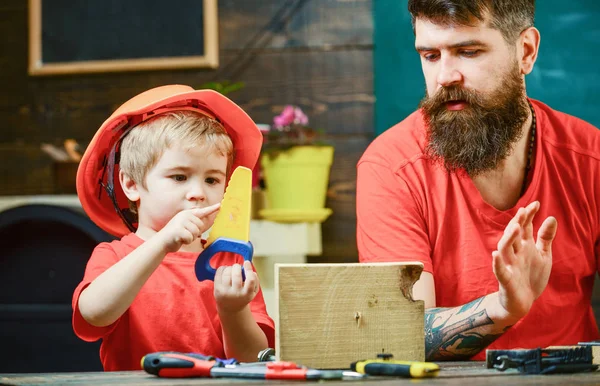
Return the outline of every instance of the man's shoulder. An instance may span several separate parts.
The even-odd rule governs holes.
[[[390,128],[373,140],[364,153],[359,162],[372,162],[386,165],[393,168],[400,167],[410,161],[424,157],[425,153],[426,137],[426,132],[422,114],[420,110],[417,110],[400,122]]]
[[[541,102],[537,101],[532,101],[537,108],[539,125],[542,131],[541,137],[543,142],[547,143],[558,149],[577,152],[583,155],[590,155],[600,160],[600,155],[597,150],[600,149],[600,130],[592,124],[572,115],[556,110]]]

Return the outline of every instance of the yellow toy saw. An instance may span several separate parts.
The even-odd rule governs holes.
[[[253,247],[249,240],[249,230],[250,226],[252,171],[245,167],[239,166],[234,170],[227,187],[220,208],[210,232],[205,248],[198,257],[195,264],[195,271],[198,281],[209,280],[214,280],[216,270],[210,265],[210,261],[215,254],[221,252],[229,252],[241,255],[245,260],[252,261]]]

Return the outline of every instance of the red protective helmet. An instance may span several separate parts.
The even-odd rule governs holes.
[[[180,85],[169,85],[151,89],[136,96],[123,104],[104,122],[91,141],[82,158],[77,173],[76,184],[78,196],[83,208],[87,214],[99,227],[119,238],[136,229],[128,213],[128,201],[118,181],[119,167],[116,158],[121,140],[130,129],[153,116],[169,111],[188,110],[198,111],[219,121],[225,128],[233,143],[235,157],[231,170],[240,165],[253,169],[258,159],[262,144],[262,135],[253,120],[235,103],[223,95],[213,90],[195,90],[188,86]]]

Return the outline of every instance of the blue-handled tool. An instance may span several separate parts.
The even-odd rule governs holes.
[[[253,253],[253,247],[251,243],[229,238],[221,237],[216,240],[202,252],[197,259],[195,265],[196,276],[199,281],[208,280],[214,280],[216,270],[210,265],[210,261],[215,254],[221,252],[230,252],[242,256],[245,261],[252,261]]]
[[[252,261],[253,247],[249,240],[252,171],[247,168],[239,166],[235,169],[230,179],[222,201],[221,206],[209,235],[205,248],[198,257],[195,264],[195,271],[198,281],[213,280],[217,270],[210,265],[211,257],[220,252],[230,252],[242,256],[244,260]]]

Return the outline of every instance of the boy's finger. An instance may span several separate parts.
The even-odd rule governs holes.
[[[244,291],[248,294],[254,294],[257,292],[258,282],[258,277],[256,273],[250,269],[251,270],[245,270],[246,274],[246,279],[244,283]]]
[[[220,202],[213,205],[207,207],[201,208],[196,208],[192,209],[192,213],[196,216],[200,218],[205,217],[214,213],[218,211],[220,208],[221,203]]]
[[[251,272],[253,271],[253,267],[251,262],[247,260],[245,260],[243,264],[243,267],[246,272]]]
[[[231,284],[233,288],[238,289],[242,288],[243,286],[242,271],[242,266],[238,264],[234,264],[231,268],[232,273],[231,276]]]
[[[215,274],[214,281],[215,283],[219,283],[222,282],[223,267],[221,266],[222,267],[218,267]]]
[[[228,287],[231,286],[232,275],[231,268],[232,267],[221,267],[223,268],[222,281],[221,279],[222,284],[223,284]]]

